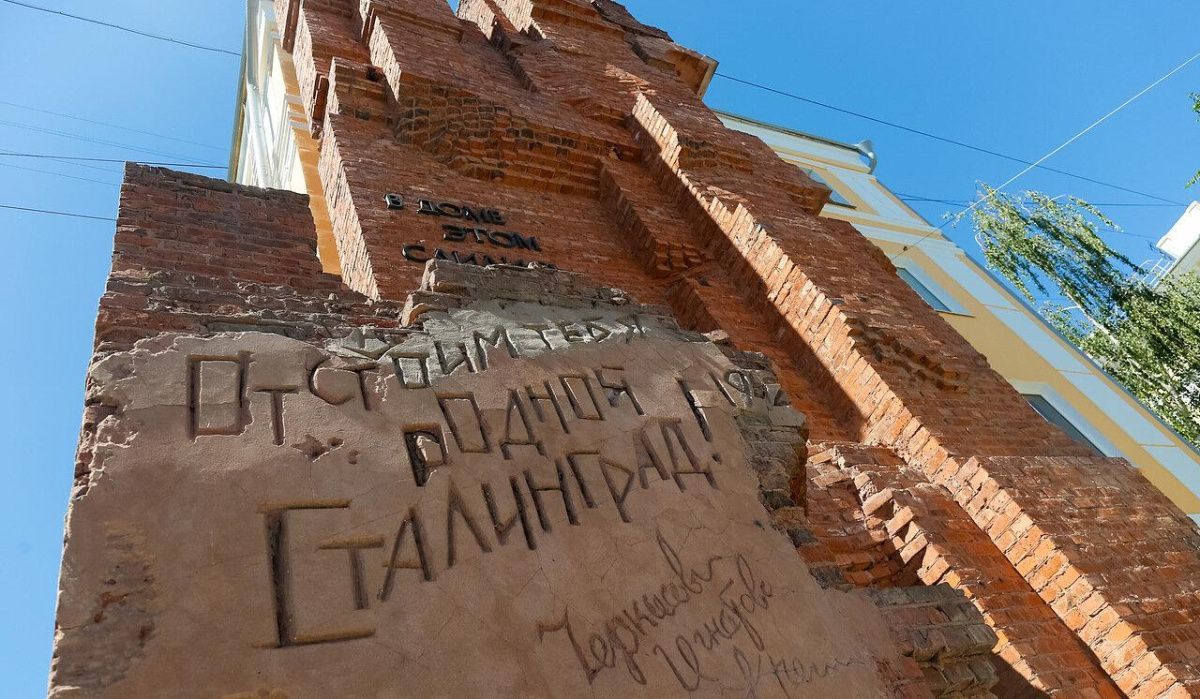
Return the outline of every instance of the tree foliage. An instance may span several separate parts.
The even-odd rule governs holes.
[[[1200,115],[1200,93],[1192,93],[1193,104],[1193,108],[1199,117]],[[1189,183],[1189,186],[1193,185],[1200,181],[1200,170],[1197,173]]]
[[[1017,197],[984,187],[985,202],[971,213],[988,264],[1008,280],[1032,303],[1044,296],[1040,311],[1053,325],[1191,442],[1200,445],[1200,276],[1166,277],[1156,286],[1147,285],[1138,266],[1107,244],[1103,236],[1121,233],[1115,224],[1089,203],[1075,198],[1052,198],[1034,191]]]

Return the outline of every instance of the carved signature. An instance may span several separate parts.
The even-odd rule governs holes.
[[[768,608],[774,590],[768,582],[758,580],[748,560],[740,553],[736,559],[736,578],[729,579],[722,587],[718,596],[721,606],[720,611],[691,631],[677,635],[673,641],[680,662],[676,663],[671,653],[660,644],[655,645],[653,652],[667,663],[681,687],[690,692],[698,689],[703,679],[713,679],[704,675],[702,658],[696,651],[697,644],[708,654],[712,654],[724,642],[731,642],[744,634],[758,651],[765,650],[765,641],[751,620],[755,614]]]
[[[706,678],[698,648],[707,656],[723,644],[744,635],[760,651],[765,648],[763,637],[751,619],[757,612],[767,609],[774,590],[768,582],[758,580],[746,557],[711,556],[700,566],[687,567],[672,544],[659,530],[657,540],[661,554],[672,575],[654,591],[634,599],[618,614],[605,621],[603,631],[590,633],[583,641],[567,609],[556,623],[538,625],[539,642],[549,634],[563,631],[589,684],[593,684],[601,673],[622,664],[629,677],[639,684],[648,684],[640,653],[646,643],[652,657],[661,657],[683,688],[693,692]],[[675,636],[673,652],[659,643],[649,646],[649,633],[695,600],[713,589],[721,609],[693,628]],[[725,560],[735,560],[735,571],[718,589],[715,584],[717,564]]]
[[[618,614],[605,621],[603,634],[593,632],[586,639],[586,653],[570,617],[570,610],[565,610],[560,621],[550,624],[537,624],[539,641],[543,641],[547,634],[564,631],[588,683],[592,684],[602,671],[616,667],[619,655],[630,677],[640,684],[646,684],[646,677],[636,656],[649,630],[658,627],[659,623],[677,614],[679,610],[701,595],[715,576],[714,567],[724,556],[711,556],[701,567],[685,568],[676,550],[659,530],[657,540],[662,557],[672,571],[672,577],[658,586],[656,590],[634,599]]]
[[[764,663],[768,675],[773,676],[786,698],[793,696],[788,688],[799,688],[819,678],[824,678],[838,670],[858,665],[866,665],[866,660],[854,658],[834,658],[823,663],[813,662],[807,663],[796,657],[776,659],[769,653],[758,652],[753,655],[753,661],[740,648],[735,647],[733,653],[739,670],[745,683],[745,698],[750,699],[757,699],[760,685],[764,677]]]

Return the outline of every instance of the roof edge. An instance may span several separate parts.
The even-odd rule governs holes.
[[[713,110],[718,116],[732,118],[753,125],[809,140],[840,148],[862,155],[861,149],[856,145],[850,144],[791,128],[763,121],[732,112],[714,108]]]

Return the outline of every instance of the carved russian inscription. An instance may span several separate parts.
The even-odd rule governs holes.
[[[483,252],[466,252],[438,247],[431,250],[423,244],[402,245],[401,255],[410,262],[423,264],[432,259],[452,261],[456,263],[485,266],[500,264],[524,266],[529,262],[520,255],[532,253],[543,253],[539,237],[510,230],[500,230],[493,227],[507,225],[507,217],[497,209],[457,203],[419,198],[415,212],[425,216],[458,220],[463,224],[442,224],[441,229],[442,240],[451,243],[465,243],[484,248],[498,248],[503,251],[494,256]],[[391,193],[384,196],[388,210],[401,211],[405,210],[405,198],[399,194]],[[555,267],[551,263],[540,261],[545,267]]]
[[[135,436],[120,448],[100,446],[87,494],[74,502],[64,570],[58,660],[62,675],[93,660],[76,636],[91,626],[95,596],[106,590],[105,531],[135,532],[156,594],[150,610],[154,631],[127,670],[91,696],[153,696],[168,686],[183,696],[220,696],[269,687],[292,696],[875,696],[881,692],[875,659],[892,655],[891,643],[872,607],[858,597],[820,589],[784,537],[769,528],[735,417],[748,411],[781,425],[799,420],[777,389],[734,367],[716,346],[660,317],[610,304],[566,310],[529,303],[482,303],[433,314],[368,360],[337,345],[322,349],[272,334],[160,338],[95,365],[93,397],[119,407],[109,427]],[[456,205],[419,203],[419,213],[495,222],[496,215]]]

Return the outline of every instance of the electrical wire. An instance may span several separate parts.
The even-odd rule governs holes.
[[[968,206],[972,200],[955,200],[940,198],[933,198],[896,193],[897,197],[904,201],[917,202],[933,202],[940,203],[952,206]],[[1141,207],[1156,208],[1176,208],[1188,206],[1184,204],[1150,203],[1134,203],[1130,202],[1114,203],[1089,203],[1099,208]]]
[[[63,173],[53,171],[27,167],[6,163],[0,163],[0,167],[8,168],[43,174],[56,176],[86,182],[99,184],[111,187],[120,187],[119,183],[110,182]]]
[[[1123,110],[1144,95],[1200,58],[1200,52],[1189,58],[1089,125],[997,187],[995,191],[1002,191],[1033,170]],[[977,197],[967,208],[948,218],[912,245],[905,245],[902,250],[890,259],[895,260],[903,256],[914,247],[919,247],[923,242],[944,229],[947,225],[973,211],[986,201],[987,197]]]
[[[1186,60],[1178,66],[1134,95],[1118,106],[1031,164],[995,189],[1002,191],[1019,179],[1065,149],[1149,92],[1200,58],[1199,52]],[[984,199],[980,198],[967,211],[973,210]]]
[[[33,107],[5,100],[0,100],[0,105],[4,105],[38,113],[56,116],[86,123],[103,126],[124,131],[172,141],[218,151],[225,151],[225,148],[158,133],[136,129],[121,125],[77,116],[65,113]]]
[[[0,204],[0,209],[14,210],[18,211],[70,217],[115,222],[117,219],[113,217],[105,217],[75,213],[24,207],[2,204]]]
[[[95,171],[111,175],[114,171],[110,168],[87,163],[88,162],[77,162],[71,159],[60,157],[51,157],[46,159],[52,160],[76,167]],[[13,151],[0,150],[0,157],[11,155],[21,156]]]
[[[906,202],[921,203],[936,203],[948,206],[955,206],[964,207],[969,206],[972,202],[964,200],[960,201],[920,197],[896,195],[898,198]],[[1113,232],[1115,232],[1121,235],[1143,238],[1149,240],[1159,240],[1163,236],[1135,233],[1119,229]],[[1125,204],[1125,206],[1141,206],[1145,207],[1170,206],[1175,205],[1155,204]],[[1093,206],[1100,207],[1106,207],[1123,206],[1123,204],[1093,204]],[[918,245],[931,237],[927,235],[914,245]]]
[[[194,163],[162,162],[104,158],[41,154],[0,151],[0,157],[9,157],[57,160],[66,162],[75,161],[87,162],[120,163],[133,162],[142,165],[164,167],[187,167],[201,169],[227,169],[227,165],[206,164]]]
[[[820,101],[744,79],[717,72],[717,76],[733,82],[739,83],[826,109],[866,120],[875,123],[952,145],[1025,165],[1035,165],[1031,161],[983,147],[947,137]],[[1183,206],[1188,204],[1141,191],[1037,163],[1036,168],[1090,183],[1168,203]]]
[[[53,129],[0,119],[0,126],[6,126],[88,143],[110,146],[155,155],[172,158],[181,158],[186,159],[192,157],[185,154],[165,151],[119,142]]]
[[[89,18],[15,0],[0,0],[5,3],[33,10],[56,15],[88,23],[126,32],[140,36],[206,51],[233,56],[240,58],[241,53],[220,48],[212,47],[139,30],[117,24]]]

